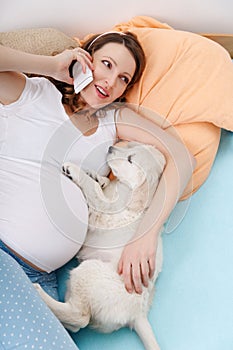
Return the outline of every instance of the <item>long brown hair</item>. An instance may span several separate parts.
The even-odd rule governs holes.
[[[135,35],[129,32],[107,32],[99,35],[95,35],[88,39],[82,46],[82,48],[89,52],[93,57],[93,54],[104,46],[108,43],[118,43],[124,45],[129,51],[133,57],[135,61],[136,67],[135,72],[123,95],[117,101],[122,101],[129,90],[140,78],[145,67],[145,55],[143,50]]]
[[[126,94],[129,90],[140,78],[145,66],[145,57],[144,52],[142,48],[135,35],[129,32],[109,32],[98,35],[95,35],[91,37],[86,41],[82,44],[82,48],[89,52],[92,55],[106,44],[109,43],[116,43],[123,44],[129,51],[135,60],[136,66],[135,72],[123,95],[114,102],[123,102]],[[84,105],[80,100],[79,94],[75,94],[73,85],[68,84],[54,79],[50,77],[47,77],[57,88],[62,94],[62,104],[68,105],[73,112],[77,112],[83,109]]]

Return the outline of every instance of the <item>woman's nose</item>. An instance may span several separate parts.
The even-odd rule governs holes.
[[[106,83],[107,87],[111,87],[110,88],[114,87],[116,83],[116,79],[118,79],[113,75],[112,75],[107,78],[106,79]]]

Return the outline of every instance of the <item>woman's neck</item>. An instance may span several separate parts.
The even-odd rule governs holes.
[[[73,110],[69,105],[65,104],[63,104],[66,113],[69,117],[74,126],[79,129],[82,133],[83,135],[88,136],[93,134],[97,130],[99,122],[97,117],[95,114],[96,110],[92,109],[84,108],[81,110],[77,112],[73,111]]]

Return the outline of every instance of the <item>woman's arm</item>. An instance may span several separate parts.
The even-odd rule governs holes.
[[[10,103],[18,99],[22,92],[25,84],[25,79],[21,73],[21,72],[30,73],[52,77],[58,80],[63,81],[69,84],[73,84],[73,80],[69,74],[69,67],[72,61],[77,60],[82,64],[84,72],[87,64],[92,70],[91,56],[85,51],[80,48],[72,50],[66,50],[60,54],[53,56],[36,55],[23,52],[0,45],[0,101],[5,104]]]
[[[142,283],[147,287],[149,278],[153,276],[155,269],[155,257],[157,246],[157,241],[158,235],[167,219],[183,192],[191,176],[195,166],[195,160],[186,148],[179,140],[162,129],[152,122],[140,116],[131,110],[126,108],[121,111],[116,122],[118,135],[120,139],[129,140],[133,140],[144,143],[151,144],[158,148],[166,156],[166,165],[157,189],[150,206],[144,217],[134,238],[134,240],[125,247],[118,265],[118,272],[123,275],[126,288],[130,293],[134,290],[138,293],[142,293]]]

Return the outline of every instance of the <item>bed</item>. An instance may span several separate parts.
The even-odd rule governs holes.
[[[204,176],[191,192],[187,192],[185,197],[176,206],[165,226],[165,231],[163,235],[164,253],[164,266],[156,285],[156,293],[149,317],[162,350],[233,350],[233,256],[232,252],[233,238],[232,200],[233,196],[232,176],[233,166],[233,97],[233,78],[233,63],[229,60],[226,81],[222,82],[227,87],[223,93],[228,102],[229,118],[221,125],[216,125],[214,120],[207,120],[208,124],[214,125],[214,149],[212,157]],[[126,10],[128,16],[120,11],[110,15],[110,22],[101,25],[98,21],[99,31],[113,29],[121,30],[121,26],[126,24],[135,26],[135,14],[137,21],[142,20],[141,13],[151,17],[143,17],[143,20],[157,21],[156,28],[163,31],[177,29],[183,31],[191,31],[216,43],[224,48],[224,54],[233,57],[233,34],[232,21],[228,21],[229,10],[232,14],[232,5],[228,3],[229,8],[223,8],[227,20],[223,24],[223,32],[219,23],[203,20],[199,22],[197,12],[192,16],[186,15],[192,22],[182,21],[176,9],[169,9],[167,19],[165,14],[167,10],[158,1],[158,13],[155,5],[148,1],[141,3],[136,1],[132,3],[136,7]],[[76,334],[71,335],[81,350],[116,349],[129,349],[142,350],[143,346],[135,333],[126,328],[111,334],[100,334],[87,327]],[[21,1],[23,5],[27,5],[27,12],[24,19],[15,21],[11,20],[10,24],[3,21],[0,27],[1,33],[27,28],[55,27],[73,39],[74,37],[83,38],[90,33],[98,31],[93,23],[90,30],[76,31],[74,21],[66,27],[65,22],[67,11],[63,18],[61,14],[65,7],[62,1],[57,16],[57,23],[51,16],[42,21],[40,15],[36,18],[29,1]],[[69,269],[74,265],[76,261],[72,261],[59,271],[60,295],[63,299]],[[5,14],[5,20],[12,9],[10,5],[3,1]],[[214,18],[218,10],[214,4],[210,12],[210,17]],[[51,1],[48,5],[48,10],[53,5],[60,6],[55,2]],[[79,7],[73,1],[69,4],[79,11]],[[37,14],[43,12],[42,7],[38,7]],[[137,101],[138,96],[132,96],[133,103]],[[81,16],[77,15],[80,21],[84,22]],[[178,5],[184,5],[181,0]],[[148,4],[148,12],[145,10]],[[227,89],[232,88],[231,93]]]

